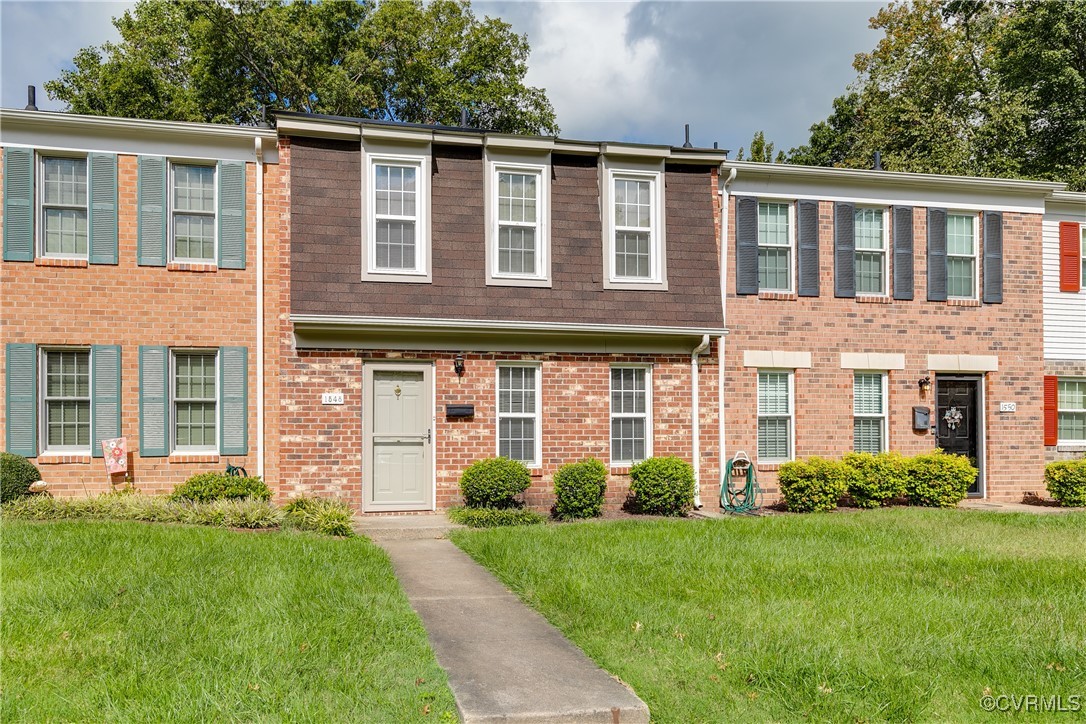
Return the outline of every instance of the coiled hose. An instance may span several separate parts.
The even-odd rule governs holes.
[[[753,464],[748,460],[734,458],[726,463],[725,476],[726,484],[721,487],[721,507],[728,512],[744,514],[751,513],[759,507],[761,492],[757,483]],[[746,466],[745,483],[740,487],[736,487],[733,482],[733,468],[737,463]]]

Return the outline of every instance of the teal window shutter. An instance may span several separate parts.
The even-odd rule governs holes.
[[[139,346],[139,405],[140,413],[139,436],[139,452],[142,457],[162,457],[168,455],[170,434],[169,421],[169,349],[164,346]]]
[[[6,347],[6,447],[7,451],[24,457],[33,458],[37,457],[37,352],[35,344],[9,343]]]
[[[103,457],[101,440],[121,437],[121,348],[117,345],[93,345],[91,349],[92,383],[91,408],[91,452],[93,457]]]
[[[107,264],[116,265],[118,261],[118,211],[117,158],[116,154],[92,153],[89,157],[89,263],[94,264]]]
[[[35,203],[34,198],[34,152],[30,149],[5,147],[3,151],[4,160],[3,205],[4,218],[3,231],[3,260],[33,262],[35,253],[34,232]]]
[[[246,264],[246,164],[242,162],[221,161],[218,169],[219,191],[219,252],[218,267],[230,269],[244,269]]]
[[[138,160],[138,222],[137,260],[140,266],[165,266],[167,246],[167,163],[165,158],[156,156],[140,156]]]
[[[247,444],[247,424],[248,420],[247,399],[248,374],[247,369],[247,347],[221,347],[219,364],[220,368],[220,455],[246,455],[248,451]]]

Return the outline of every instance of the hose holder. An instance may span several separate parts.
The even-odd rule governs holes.
[[[721,488],[721,507],[728,512],[748,514],[753,512],[760,508],[761,491],[756,481],[755,470],[749,455],[744,451],[738,451],[727,464],[723,484]]]

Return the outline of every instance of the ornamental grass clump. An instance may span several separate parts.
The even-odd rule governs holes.
[[[284,508],[286,523],[292,527],[302,530],[314,531],[326,535],[341,537],[354,537],[354,512],[349,505],[337,499],[304,496],[291,500]]]
[[[544,523],[547,519],[542,515],[532,510],[521,508],[479,508],[455,507],[448,510],[448,517],[452,522],[474,528],[489,528],[514,526],[535,525]]]
[[[603,500],[607,485],[607,469],[602,462],[592,457],[578,462],[565,465],[554,474],[555,503],[552,513],[555,518],[561,520],[570,520],[597,517],[601,515]]]

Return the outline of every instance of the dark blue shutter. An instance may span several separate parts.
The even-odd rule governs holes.
[[[246,260],[246,164],[242,162],[230,162],[224,161],[219,163],[218,173],[219,191],[219,252],[218,267],[230,269],[245,269]]]
[[[121,437],[121,347],[116,345],[93,345],[91,349],[92,381],[91,420],[91,452],[93,457],[103,457],[103,452],[100,440]]]
[[[247,455],[247,425],[248,421],[247,404],[247,390],[248,380],[246,347],[221,347],[219,363],[220,373],[220,455]]]
[[[938,208],[929,208],[927,223],[927,301],[947,301],[946,238],[946,210]]]
[[[758,259],[758,199],[751,197],[737,197],[735,199],[736,208],[735,219],[736,258],[736,294],[741,295],[757,294],[759,290]]]
[[[116,154],[92,153],[88,158],[89,194],[89,263],[94,264],[107,264],[114,265],[118,263],[118,214],[117,159]]]
[[[145,266],[165,266],[167,254],[167,163],[165,158],[156,156],[140,156],[138,172],[138,230],[137,253],[138,264]]]
[[[988,303],[1003,303],[1003,220],[1001,212],[985,211],[983,215],[984,232],[983,287],[983,302]]]
[[[3,202],[3,261],[14,261],[33,262],[35,253],[34,232],[35,203],[34,198],[34,152],[30,149],[4,147],[3,152],[4,159]]]
[[[914,296],[914,252],[913,229],[913,207],[894,206],[892,210],[893,220],[893,298],[899,300],[912,300]]]
[[[164,346],[139,346],[139,452],[142,457],[161,457],[169,455],[170,428],[169,423],[169,349]]]
[[[818,297],[820,292],[819,265],[819,202],[814,200],[799,200],[797,204],[798,256],[799,277],[798,282],[798,296],[811,297]]]
[[[835,207],[835,245],[834,249],[835,269],[835,296],[843,298],[855,298],[855,204],[844,202],[836,202]]]
[[[6,451],[29,458],[37,458],[37,421],[38,417],[37,394],[37,350],[35,344],[7,343],[6,351]]]

